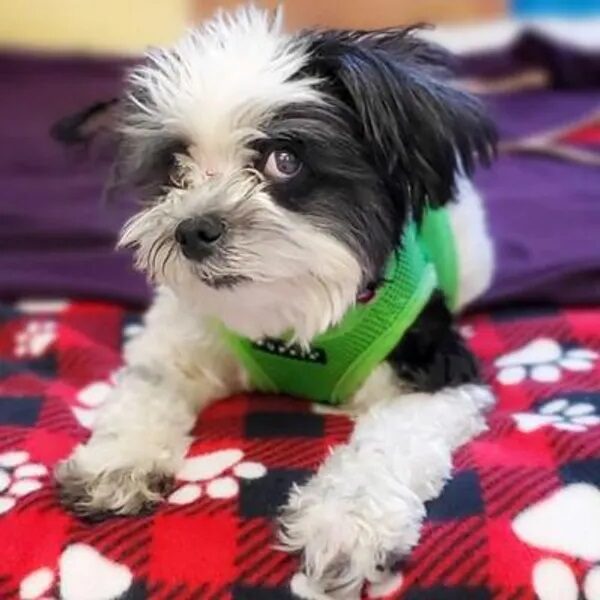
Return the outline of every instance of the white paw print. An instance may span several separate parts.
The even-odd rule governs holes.
[[[105,402],[113,388],[114,384],[112,376],[108,381],[95,381],[81,389],[77,394],[76,399],[79,405],[72,408],[73,413],[79,423],[87,429],[91,429],[94,423],[99,407]]]
[[[537,382],[548,383],[560,381],[561,369],[569,371],[590,371],[593,367],[594,363],[599,357],[597,352],[584,348],[575,348],[565,349],[557,341],[547,338],[538,338],[514,352],[502,356],[495,361],[495,365],[498,369],[497,380],[504,385],[511,385],[520,383],[528,377]]]
[[[35,315],[64,312],[69,305],[69,301],[62,299],[29,299],[25,298],[15,303],[15,308],[21,312],[30,315]]]
[[[50,590],[54,584],[55,576],[53,569],[46,567],[42,567],[28,574],[21,582],[19,588],[19,596],[20,600],[54,600],[51,596],[46,595]]]
[[[211,498],[216,499],[234,498],[239,492],[239,486],[238,479],[257,479],[263,477],[267,470],[263,464],[250,461],[242,461],[244,454],[241,449],[227,449],[212,452],[192,457],[186,459],[183,466],[176,476],[179,481],[186,482],[171,494],[168,499],[169,503],[181,505],[192,503],[205,493]]]
[[[53,568],[46,565],[28,573],[22,580],[19,587],[19,600],[69,600],[122,598],[129,589],[133,581],[133,575],[129,568],[106,558],[91,546],[77,542],[66,547]]]
[[[538,600],[600,600],[600,489],[588,483],[575,483],[555,491],[549,496],[522,511],[512,522],[512,529],[518,539],[525,544],[542,551],[558,553],[573,560],[584,560],[592,564],[579,582],[571,567],[565,560],[549,556],[541,558],[535,563],[532,573],[532,584]]]
[[[40,479],[48,475],[48,469],[42,464],[28,462],[30,458],[28,453],[24,451],[12,451],[0,454],[0,515],[9,512],[16,504],[18,499],[42,488],[43,485]]]
[[[539,560],[534,566],[532,576],[532,583],[537,596],[541,600],[578,600],[582,598],[586,600],[600,600],[600,566],[592,567],[583,578],[581,591],[584,596],[580,595],[579,585],[575,574],[567,563],[557,558],[545,558]]]
[[[520,431],[527,433],[545,426],[551,426],[559,430],[574,432],[583,432],[600,424],[600,416],[595,405],[584,401],[570,401],[565,398],[558,398],[541,405],[535,412],[516,413],[512,415]]]
[[[28,322],[24,328],[16,334],[14,352],[17,357],[31,357],[35,358],[41,356],[49,348],[56,338],[57,326],[55,321],[49,320],[33,320]]]

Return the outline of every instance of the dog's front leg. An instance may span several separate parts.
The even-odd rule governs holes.
[[[210,401],[239,389],[241,378],[237,365],[218,342],[218,337],[202,319],[188,314],[167,291],[158,294],[156,302],[147,314],[143,331],[128,344],[125,353],[125,366],[119,375],[117,385],[100,412],[88,442],[77,447],[71,457],[58,465],[55,473],[63,502],[83,517],[100,517],[107,514],[134,514],[146,510],[161,499],[184,456],[190,440],[188,436],[199,410]]]
[[[281,520],[281,538],[288,550],[302,553],[304,572],[313,585],[332,597],[349,598],[357,597],[363,582],[380,578],[386,567],[407,553],[418,541],[422,521],[425,515],[424,502],[438,496],[451,473],[452,451],[485,429],[483,409],[493,401],[487,388],[474,385],[457,386],[433,394],[413,393],[396,396],[372,405],[358,418],[356,427],[348,444],[335,449],[312,479],[302,486],[292,490]]]

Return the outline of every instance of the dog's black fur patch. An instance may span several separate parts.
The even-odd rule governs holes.
[[[413,29],[392,28],[371,32],[336,30],[317,31],[307,34],[312,41],[306,73],[321,78],[323,91],[347,108],[344,119],[348,119],[349,112],[356,138],[363,146],[365,155],[372,164],[391,199],[404,204],[418,221],[425,207],[442,207],[454,197],[456,172],[470,174],[478,161],[487,164],[493,156],[496,137],[495,130],[478,100],[452,86],[447,77],[448,56],[439,48],[415,36]]]
[[[468,176],[478,161],[487,164],[493,156],[496,137],[494,128],[478,100],[456,89],[448,82],[446,69],[447,57],[443,51],[416,37],[411,29],[388,29],[375,32],[359,32],[339,30],[310,31],[300,34],[298,39],[308,43],[308,61],[296,77],[316,77],[327,102],[321,105],[305,104],[282,108],[265,128],[268,140],[262,156],[272,149],[272,144],[286,146],[303,160],[304,169],[297,178],[270,187],[273,198],[287,208],[314,218],[354,251],[363,267],[365,285],[381,277],[389,254],[399,245],[404,226],[410,217],[419,222],[425,209],[441,207],[454,199],[457,172]]]
[[[479,367],[475,358],[454,326],[453,316],[448,309],[443,294],[436,290],[425,308],[388,357],[388,361],[400,378],[414,385],[418,391],[434,392],[446,387],[452,387],[470,383],[480,383]]]

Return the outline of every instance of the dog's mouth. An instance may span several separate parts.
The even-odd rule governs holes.
[[[237,272],[231,270],[227,267],[227,263],[222,257],[213,255],[205,260],[200,262],[195,261],[184,258],[192,272],[203,284],[213,289],[230,289],[238,286],[242,284],[251,282],[252,278],[245,274]]]
[[[198,275],[200,280],[206,285],[214,289],[231,289],[243,283],[249,283],[253,280],[249,277],[244,275],[235,274],[219,275],[219,276],[202,273]]]

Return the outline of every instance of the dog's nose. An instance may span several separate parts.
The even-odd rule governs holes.
[[[185,257],[189,259],[199,261],[204,259],[210,255],[216,242],[220,239],[224,232],[225,228],[223,221],[217,215],[206,215],[206,216],[187,219],[179,223],[175,231],[175,238],[181,249]]]

